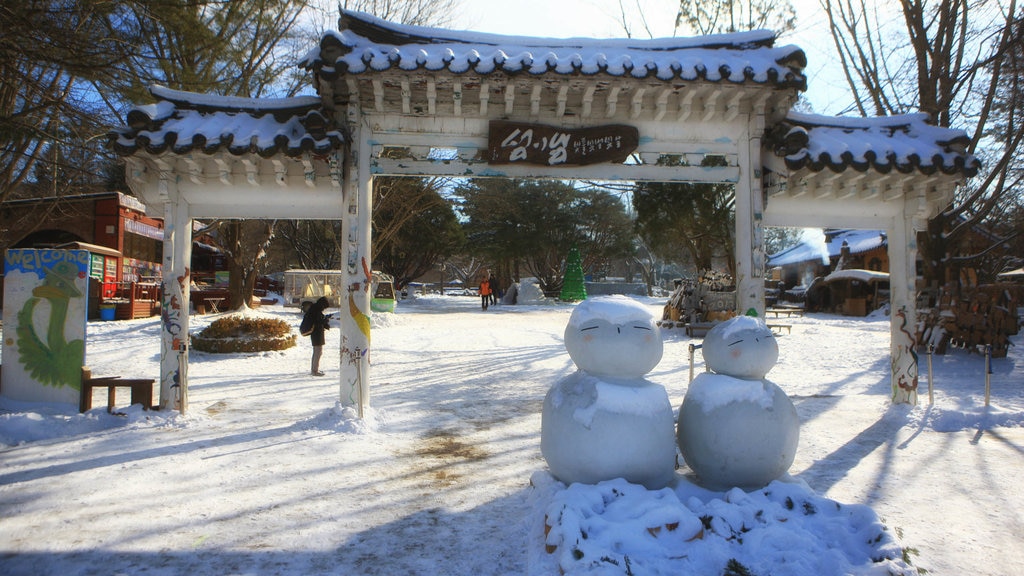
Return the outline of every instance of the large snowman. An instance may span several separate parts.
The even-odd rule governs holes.
[[[575,307],[564,333],[564,344],[578,371],[553,385],[547,394],[543,405],[541,450],[553,476],[567,484],[575,482],[592,484],[617,477],[652,489],[662,489],[675,478],[675,443],[672,407],[664,388],[643,378],[662,359],[663,345],[654,317],[640,304],[623,296],[605,296],[587,299]]]
[[[677,432],[678,445],[686,463],[694,472],[700,485],[717,490],[739,487],[748,490],[761,488],[785,473],[793,462],[799,437],[799,420],[794,406],[786,394],[776,385],[764,378],[779,358],[778,344],[771,330],[758,318],[742,316],[731,319],[712,328],[703,341],[702,350],[706,365],[712,372],[699,374],[689,386],[679,413]]]

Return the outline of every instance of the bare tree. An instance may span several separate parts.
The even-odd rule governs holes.
[[[88,82],[108,80],[125,60],[123,37],[109,32],[106,24],[113,3],[76,1],[25,0],[0,4],[0,79],[0,205],[10,199],[43,196],[59,199],[71,190],[84,191],[103,185],[104,164],[98,136],[105,132],[103,118],[98,114],[95,102],[86,95]],[[9,237],[12,229],[25,229],[21,222],[0,221],[0,249],[19,239]],[[25,213],[24,219],[41,224],[46,221],[44,212]],[[44,209],[62,210],[56,201]]]
[[[968,233],[980,224],[1001,219],[1005,211],[1019,204],[1024,164],[1020,149],[1024,136],[1020,115],[1024,109],[1021,94],[1022,18],[1015,0],[902,0],[897,7],[860,0],[820,0],[830,22],[832,35],[852,97],[851,109],[863,115],[891,115],[919,110],[928,114],[932,122],[940,126],[965,126],[972,135],[970,151],[983,159],[984,173],[959,189],[953,202],[932,220],[920,244],[927,278],[934,284],[959,277],[958,267],[978,259],[986,250],[961,255]]]
[[[296,38],[298,22],[306,5],[306,0],[237,0],[230,2],[215,0],[199,0],[188,2],[173,0],[152,0],[148,2],[127,2],[110,25],[139,40],[130,58],[130,66],[109,87],[127,99],[137,101],[150,99],[147,89],[151,84],[161,84],[175,89],[224,95],[254,97],[293,92],[297,86],[286,81],[295,64],[286,58],[290,41]],[[251,300],[256,276],[261,272],[267,246],[273,235],[273,222],[257,220],[226,220],[218,223],[210,236],[225,255],[230,274],[229,287],[234,308],[246,306]]]
[[[759,29],[772,29],[779,35],[794,30],[796,25],[796,12],[790,0],[679,0],[675,15],[674,34],[701,35],[727,33]],[[639,26],[647,37],[655,36],[649,24],[647,12],[638,0],[618,0],[620,22],[627,36],[634,37],[634,28],[633,17],[639,18]]]
[[[796,13],[791,3],[787,1],[759,0],[681,0],[676,17],[676,31],[682,29],[691,33],[704,34],[729,33],[766,28],[771,29],[780,34],[794,29],[796,24]]]

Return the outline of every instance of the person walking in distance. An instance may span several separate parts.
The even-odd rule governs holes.
[[[312,353],[310,374],[314,376],[324,376],[324,372],[320,371],[319,364],[325,342],[325,332],[329,327],[330,315],[326,315],[322,312],[330,305],[326,297],[321,297],[309,307],[300,325],[300,333],[304,336],[310,336],[313,351]]]
[[[500,296],[499,291],[499,285],[498,281],[492,271],[488,271],[488,282],[491,293],[490,298],[490,304],[494,305],[498,304],[498,300]]]
[[[483,310],[487,310],[491,297],[491,289],[489,277],[485,273],[482,277],[479,288],[479,293],[481,298],[482,308]]]

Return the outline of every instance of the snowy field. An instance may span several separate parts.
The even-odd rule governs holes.
[[[1024,563],[1024,362],[1021,335],[1007,358],[993,360],[990,408],[984,406],[984,357],[959,350],[934,358],[935,403],[928,403],[926,356],[921,357],[921,398],[917,408],[889,405],[889,319],[819,315],[781,320],[793,330],[779,338],[780,360],[767,377],[790,394],[801,418],[801,437],[791,477],[760,492],[709,493],[690,483],[682,466],[676,487],[653,493],[624,483],[567,489],[547,475],[539,447],[542,400],[550,385],[575,370],[561,342],[570,304],[499,306],[480,312],[477,298],[436,297],[401,302],[395,315],[374,315],[371,411],[363,421],[338,406],[338,330],[329,331],[322,378],[309,377],[309,340],[288,351],[245,355],[190,354],[190,411],[185,415],[126,408],[127,391],[119,392],[124,417],[106,414],[104,393],[97,392],[93,410],[81,416],[73,406],[0,401],[0,573],[7,575],[145,574],[150,575],[293,575],[326,574],[519,575],[576,574],[722,574],[731,558],[758,576],[910,573],[986,576],[1014,575]],[[155,319],[89,323],[87,360],[95,375],[157,376],[159,322]],[[677,410],[689,380],[688,339],[680,330],[664,330],[665,356],[647,378],[665,386]],[[569,511],[555,531],[589,534],[577,552],[606,554],[607,561],[574,560],[566,545],[547,553],[543,517],[555,507]],[[258,311],[299,323],[297,311],[271,305]],[[679,530],[654,530],[648,519],[671,520],[684,516]],[[659,318],[663,299],[644,299]],[[201,329],[213,316],[193,317],[193,330]],[[687,515],[705,518],[701,530]]]

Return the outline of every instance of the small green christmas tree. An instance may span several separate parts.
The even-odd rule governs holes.
[[[582,259],[579,251],[575,246],[570,249],[567,259],[565,274],[563,280],[563,286],[560,295],[560,300],[565,301],[572,302],[585,300],[587,297],[582,266]]]

